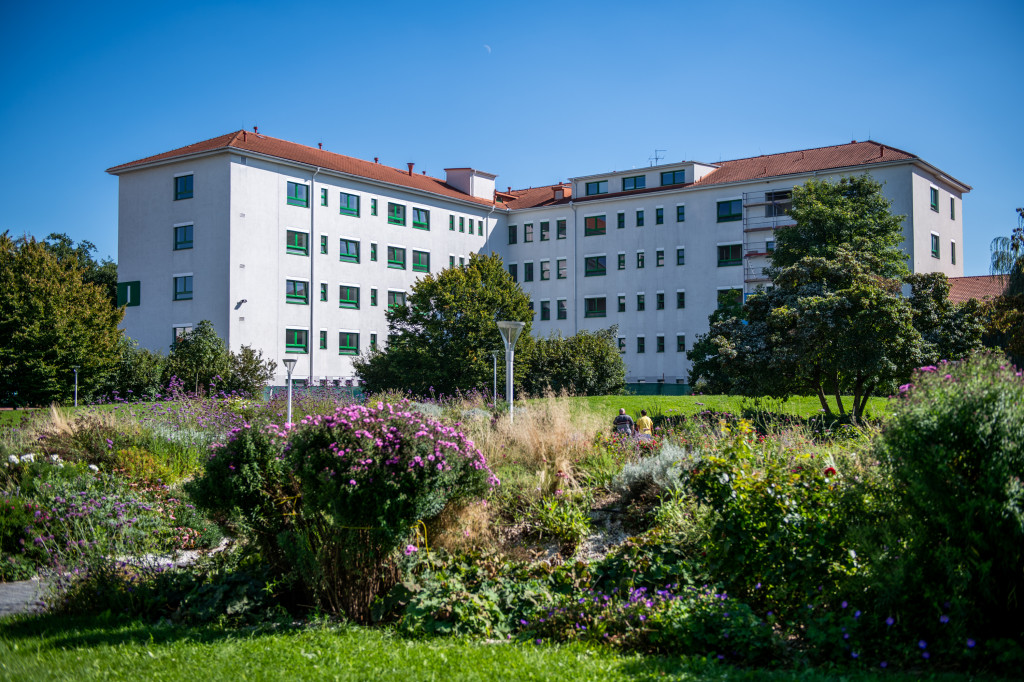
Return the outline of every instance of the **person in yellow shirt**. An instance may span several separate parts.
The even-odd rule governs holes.
[[[652,437],[653,435],[653,421],[647,414],[646,410],[641,410],[641,417],[636,422],[636,428],[639,435],[643,436]]]

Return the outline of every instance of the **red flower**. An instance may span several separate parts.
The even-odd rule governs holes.
[[[823,472],[825,476],[831,476],[837,474],[837,472],[835,468],[830,466],[826,468],[825,468]]]

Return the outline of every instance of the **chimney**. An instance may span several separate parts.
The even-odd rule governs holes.
[[[243,130],[243,142],[245,142],[247,138],[247,134],[246,131]]]
[[[413,162],[409,162],[407,163],[408,169],[408,173],[411,177],[413,174],[414,163]]]
[[[554,200],[563,200],[565,193],[565,188],[560,185],[552,187]]]
[[[379,165],[379,157],[374,157],[374,163],[378,163]]]
[[[255,126],[254,124],[254,133],[258,135],[258,126]]]
[[[318,142],[318,147],[321,151],[322,149],[322,142]]]
[[[508,186],[507,192],[510,194],[511,192],[511,186]]]

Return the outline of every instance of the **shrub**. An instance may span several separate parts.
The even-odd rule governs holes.
[[[49,516],[48,510],[32,501],[17,497],[0,496],[0,582],[25,579],[35,574],[38,567],[48,563],[48,556],[41,544],[32,540],[44,534]]]
[[[634,463],[627,463],[613,482],[611,488],[620,494],[624,503],[638,498],[656,497],[664,492],[681,489],[683,477],[699,459],[692,456],[679,446],[665,442],[657,454]]]

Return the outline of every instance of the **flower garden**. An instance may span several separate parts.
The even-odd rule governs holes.
[[[385,394],[342,405],[317,391],[297,392],[294,424],[284,423],[285,404],[223,395],[192,395],[173,385],[159,401],[39,411],[0,432],[0,581],[42,576],[49,586],[43,613],[0,621],[0,675],[37,674],[24,649],[54,651],[47,665],[68,665],[45,637],[64,622],[79,628],[68,640],[95,641],[95,628],[197,642],[265,638],[268,646],[375,647],[479,652],[482,668],[496,655],[525,676],[549,677],[552,656],[585,657],[597,677],[726,676],[755,670],[758,674],[1015,676],[1024,662],[1024,485],[1024,385],[1019,371],[992,354],[922,369],[865,424],[824,423],[820,416],[734,400],[729,411],[707,409],[712,398],[680,397],[673,408],[654,407],[655,437],[644,441],[610,435],[611,411],[589,409],[586,399],[550,396],[517,405],[515,422],[483,396],[420,399]],[[440,672],[434,658],[412,678]]]

